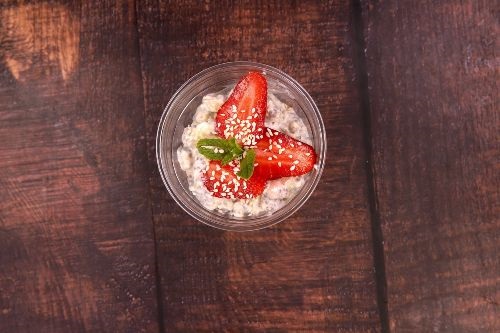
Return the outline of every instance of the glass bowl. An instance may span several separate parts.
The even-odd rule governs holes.
[[[160,174],[167,189],[178,205],[194,218],[210,226],[226,230],[239,231],[249,231],[268,227],[286,219],[299,209],[308,199],[319,182],[325,163],[326,144],[325,129],[319,110],[310,96],[300,84],[280,70],[264,64],[249,62],[231,62],[210,67],[195,75],[180,87],[170,100],[162,115],[157,133],[156,152]],[[206,209],[191,193],[188,186],[187,176],[181,168],[177,159],[177,150],[182,144],[182,135],[184,128],[192,123],[193,116],[204,95],[211,93],[222,92],[226,94],[233,88],[242,76],[246,75],[250,71],[257,71],[264,74],[268,82],[268,91],[293,108],[302,119],[307,127],[312,139],[312,145],[317,153],[318,159],[316,166],[309,174],[304,185],[292,199],[280,209],[269,215],[253,216],[240,218],[219,212]]]

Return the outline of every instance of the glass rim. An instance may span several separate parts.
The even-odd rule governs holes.
[[[281,222],[289,217],[302,207],[312,194],[317,186],[321,177],[325,165],[326,149],[326,133],[323,121],[317,105],[309,94],[301,84],[284,72],[274,67],[260,63],[248,61],[236,61],[232,62],[226,62],[209,67],[195,74],[180,86],[172,96],[164,109],[158,125],[156,140],[156,158],[161,178],[170,195],[179,206],[187,213],[198,221],[215,228],[228,231],[237,231],[241,232],[258,230],[269,227]],[[233,221],[230,223],[220,223],[212,222],[209,218],[205,219],[202,212],[196,212],[184,202],[176,192],[175,187],[176,184],[172,184],[166,169],[163,148],[165,146],[163,136],[166,122],[169,116],[169,111],[174,104],[187,89],[204,77],[216,71],[233,68],[236,67],[245,68],[262,71],[263,73],[270,72],[277,76],[286,83],[296,89],[307,103],[313,112],[313,116],[319,126],[316,130],[317,134],[311,127],[313,137],[318,135],[320,145],[318,153],[317,169],[313,179],[306,182],[304,186],[308,186],[307,191],[301,195],[300,199],[295,205],[287,207],[301,193],[299,193],[282,207],[276,211],[268,215],[238,219],[233,219],[226,217],[225,220]],[[215,213],[199,204],[200,210],[211,214]],[[274,217],[277,212],[278,216]]]

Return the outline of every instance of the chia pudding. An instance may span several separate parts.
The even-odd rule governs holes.
[[[182,144],[177,151],[177,158],[181,168],[186,173],[190,191],[206,209],[229,214],[235,217],[249,217],[269,215],[281,208],[293,198],[304,185],[309,174],[299,176],[282,178],[268,181],[262,195],[248,199],[231,199],[214,197],[204,185],[202,177],[203,173],[208,167],[209,160],[199,153],[196,143],[201,139],[209,137],[216,137],[215,128],[215,119],[217,112],[229,96],[221,94],[207,94],[203,98],[194,115],[192,123],[184,129],[182,137]],[[311,145],[311,136],[302,120],[292,107],[282,102],[274,94],[268,93],[267,114],[265,120],[265,126],[283,133],[295,139]]]

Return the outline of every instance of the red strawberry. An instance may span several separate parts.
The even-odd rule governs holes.
[[[239,162],[235,161],[230,162],[228,165],[222,166],[219,161],[210,161],[208,169],[203,175],[203,181],[205,186],[213,196],[221,198],[229,198],[248,199],[259,196],[263,191],[266,184],[266,180],[257,176],[252,176],[250,179],[246,180],[237,176],[236,174],[239,170]]]
[[[292,138],[285,134],[269,128],[265,128],[264,133],[264,138],[257,143],[254,172],[252,178],[257,177],[267,179],[275,179],[283,177],[297,176],[305,174],[312,170],[316,161],[317,156],[313,148],[309,145]]]
[[[267,82],[265,78],[262,74],[255,72],[250,72],[238,82],[229,98],[221,107],[218,111],[216,118],[216,131],[219,136],[226,138],[234,138],[240,143],[247,146],[255,145],[258,140],[262,138],[265,117],[267,109]]]

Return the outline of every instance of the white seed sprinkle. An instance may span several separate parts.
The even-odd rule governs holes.
[[[292,163],[297,164],[299,164],[299,162],[300,161],[296,160]]]
[[[282,165],[282,163],[280,162],[278,162],[278,166],[281,167]]]
[[[268,159],[270,162],[273,158],[272,157],[268,157]]]
[[[312,155],[309,153],[304,154],[307,156],[308,156]]]
[[[295,169],[295,165],[292,165],[290,168],[291,172],[292,171]]]
[[[293,158],[292,154],[289,154],[288,156],[289,158]]]

